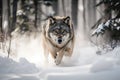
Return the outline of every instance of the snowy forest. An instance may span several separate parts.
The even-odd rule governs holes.
[[[0,80],[68,80],[120,80],[120,44],[120,0],[0,0]],[[71,21],[72,20],[75,33],[75,45],[74,49],[73,54],[70,58],[65,56],[64,56],[62,61],[60,65],[55,65],[53,59],[49,55],[49,63],[45,64],[44,62],[42,42],[41,31],[42,33],[42,27],[46,20],[51,16],[70,16]]]

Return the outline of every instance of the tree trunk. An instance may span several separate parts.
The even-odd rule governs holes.
[[[0,0],[0,32],[2,32],[2,0]]]
[[[3,33],[5,34],[5,38],[7,34],[8,34],[9,26],[9,11],[8,13],[9,9],[8,4],[8,0],[3,0],[3,3],[1,3],[5,5],[3,5],[2,14],[2,27]]]
[[[78,3],[78,15],[77,22],[78,20],[77,24],[78,22],[77,26],[78,24],[77,30],[79,30],[80,34],[82,34],[83,36],[84,32],[84,28],[85,30],[84,25],[85,25],[84,21],[84,17],[83,14],[84,16],[83,4],[83,0],[79,0]]]
[[[11,29],[10,31],[11,31],[15,29],[16,19],[17,6],[17,4],[18,0],[13,0],[13,10],[12,14],[13,16]]]
[[[72,7],[71,1],[72,2],[71,0],[64,0],[64,9],[65,15],[63,16],[70,16],[72,19],[71,13],[72,15],[72,9],[71,11]]]
[[[85,33],[88,33],[86,34],[88,38],[89,36],[90,38],[90,35],[91,27],[95,24],[96,20],[96,12],[94,4],[95,6],[95,0],[85,0],[83,1],[84,5],[84,17],[85,27],[84,25],[85,29]]]
[[[78,14],[77,16],[78,12],[77,14],[78,8],[78,0],[72,0],[72,14],[71,12],[72,15],[72,19],[76,30],[77,26],[77,18]]]
[[[59,3],[58,5],[58,0],[54,1],[53,0],[53,5],[52,5],[54,12],[55,10],[55,15],[58,15],[58,7]]]
[[[65,16],[65,11],[64,4],[64,0],[58,0],[58,15],[61,16]]]
[[[37,28],[38,24],[37,26],[38,17],[37,19],[38,15],[38,1],[36,0],[34,0],[35,10],[35,28]]]

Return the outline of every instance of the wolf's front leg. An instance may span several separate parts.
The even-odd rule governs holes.
[[[56,59],[57,55],[57,53],[55,52],[51,52],[51,55],[53,59]]]
[[[59,65],[61,62],[64,54],[64,50],[60,50],[57,54],[55,61],[56,65]]]

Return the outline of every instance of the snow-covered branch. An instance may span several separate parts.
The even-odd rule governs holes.
[[[105,30],[109,29],[113,31],[114,30],[115,30],[119,31],[120,29],[120,18],[113,18],[115,19],[110,19],[108,20],[104,23],[99,24],[97,28],[92,32],[92,36],[97,35],[98,36],[100,34],[104,34]]]

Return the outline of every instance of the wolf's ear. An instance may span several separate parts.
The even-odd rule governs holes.
[[[55,22],[55,18],[53,16],[49,16],[49,19],[51,24]]]
[[[64,17],[64,22],[68,24],[69,24],[70,20],[70,17],[68,15],[65,19]]]

